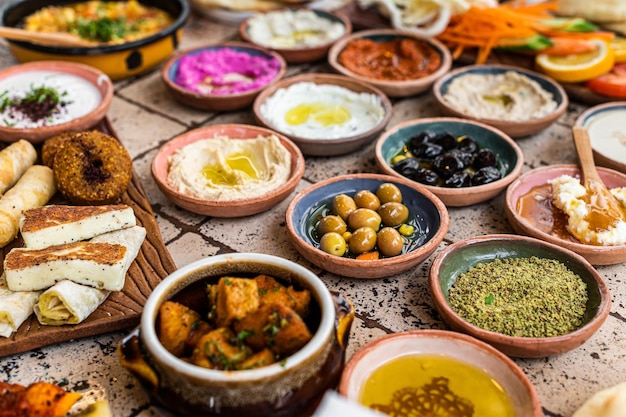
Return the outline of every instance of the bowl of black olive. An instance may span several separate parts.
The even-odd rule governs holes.
[[[410,120],[399,124],[387,130],[378,140],[376,144],[375,154],[377,165],[383,173],[408,179],[420,184],[440,198],[446,206],[456,207],[473,205],[490,199],[498,195],[513,181],[520,175],[523,164],[523,154],[521,149],[510,136],[499,130],[485,124],[464,119],[440,117]]]

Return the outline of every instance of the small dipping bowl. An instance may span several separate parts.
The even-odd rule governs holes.
[[[544,357],[563,353],[579,347],[598,330],[610,312],[611,299],[608,287],[600,275],[589,262],[579,255],[561,246],[539,240],[531,237],[501,234],[480,236],[462,240],[448,246],[437,255],[430,268],[428,280],[428,288],[436,308],[443,320],[454,330],[466,333],[488,343],[507,355],[515,357],[533,358]],[[564,335],[548,337],[516,337],[483,329],[470,323],[460,316],[449,304],[449,291],[460,275],[480,263],[487,263],[496,259],[517,258],[529,258],[532,257],[556,260],[563,264],[571,271],[580,276],[587,286],[588,299],[582,323],[578,329]]]
[[[240,42],[226,42],[183,51],[170,58],[164,65],[161,71],[161,77],[171,95],[183,104],[203,110],[216,111],[232,111],[250,106],[261,91],[281,79],[286,71],[286,62],[279,54],[251,44]],[[205,85],[205,77],[217,80],[213,86]],[[185,70],[185,75],[178,79],[180,70]]]

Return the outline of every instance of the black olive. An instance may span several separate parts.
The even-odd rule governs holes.
[[[443,152],[442,146],[431,142],[424,142],[418,146],[415,150],[414,155],[418,157],[426,158],[430,158],[430,159],[434,158],[439,155]]]
[[[458,149],[459,149],[464,152],[470,153],[474,153],[478,150],[478,146],[475,140],[469,136],[465,136],[459,141],[458,145]]]
[[[413,178],[417,172],[420,168],[420,164],[416,159],[412,158],[405,158],[396,163],[392,167],[395,171],[408,178]]]
[[[497,165],[497,158],[495,153],[491,149],[485,148],[479,150],[476,155],[473,162],[475,169],[479,169],[484,167],[495,166]]]
[[[468,173],[463,171],[458,171],[449,178],[444,181],[444,186],[451,188],[457,188],[466,187],[470,186],[471,181]]]
[[[409,149],[413,154],[419,145],[425,142],[433,142],[437,134],[431,130],[425,130],[410,138],[408,144]]]
[[[423,184],[437,186],[439,182],[439,176],[433,171],[429,169],[420,168],[412,179]]]
[[[471,165],[473,161],[474,157],[471,153],[469,153],[462,151],[458,149],[453,149],[449,151],[448,150],[447,155],[453,156],[462,162],[463,166],[463,168],[465,168]]]
[[[438,173],[440,177],[445,178],[449,178],[453,174],[458,171],[462,170],[464,167],[463,161],[460,160],[454,156],[449,154],[444,154],[435,158],[433,165],[433,169]]]
[[[472,178],[472,185],[478,185],[487,184],[495,181],[501,178],[501,174],[499,170],[495,167],[485,167],[480,169],[476,172]]]
[[[448,132],[443,132],[445,133],[440,134],[435,138],[434,142],[442,146],[444,151],[448,151],[457,147],[458,143],[457,138]]]

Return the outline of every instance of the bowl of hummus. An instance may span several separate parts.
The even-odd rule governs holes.
[[[467,118],[485,123],[499,129],[514,138],[526,137],[539,132],[554,123],[566,110],[568,103],[567,94],[561,86],[550,78],[532,71],[505,65],[472,65],[453,70],[435,82],[433,89],[434,96],[443,112],[450,116]]]
[[[172,139],[160,148],[152,162],[151,171],[159,189],[176,204],[185,209],[195,213],[217,217],[240,217],[256,214],[271,208],[293,192],[304,172],[304,158],[298,147],[287,138],[268,129],[244,124],[224,124],[204,127],[192,130]]]

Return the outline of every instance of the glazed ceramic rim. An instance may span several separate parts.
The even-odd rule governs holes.
[[[189,264],[175,271],[158,284],[148,298],[141,316],[140,335],[151,354],[168,367],[175,370],[188,378],[209,379],[213,381],[233,382],[254,381],[278,375],[297,367],[302,363],[310,360],[314,353],[326,343],[329,337],[334,331],[336,313],[333,299],[328,289],[318,276],[304,267],[292,261],[277,256],[258,253],[234,253],[211,256],[204,258]],[[305,278],[306,282],[312,287],[319,297],[320,309],[322,313],[320,323],[312,338],[305,346],[282,362],[251,370],[233,371],[222,371],[203,368],[184,361],[170,353],[160,342],[156,334],[155,323],[159,308],[171,291],[177,288],[179,281],[193,273],[213,265],[219,265],[238,262],[264,264],[286,269],[299,276]]]
[[[449,213],[442,201],[434,194],[420,185],[407,179],[381,174],[348,174],[325,179],[299,192],[291,201],[286,212],[286,225],[289,236],[296,247],[306,247],[318,254],[333,256],[332,262],[347,267],[353,267],[355,271],[364,269],[375,270],[379,268],[400,265],[420,257],[425,253],[435,250],[443,240],[449,228]],[[433,236],[422,245],[409,252],[397,256],[368,261],[360,261],[355,259],[330,255],[315,246],[301,236],[293,218],[293,212],[302,199],[309,193],[331,184],[354,179],[369,179],[382,182],[400,183],[427,198],[439,214],[439,226]],[[320,265],[315,262],[310,261],[318,266],[325,269],[328,265]]]
[[[444,75],[450,70],[452,63],[451,55],[447,47],[441,42],[434,38],[422,36],[408,30],[392,29],[372,29],[355,32],[339,40],[332,45],[329,51],[329,64],[335,69],[344,75],[348,76],[376,85],[384,87],[403,87],[410,88],[419,85],[426,85],[431,84]],[[376,36],[390,36],[415,39],[426,43],[433,47],[439,54],[442,59],[440,67],[434,72],[423,77],[414,79],[397,81],[372,78],[357,74],[349,70],[338,62],[339,55],[345,48],[350,41],[357,39],[370,38]]]
[[[509,242],[512,240],[516,241],[521,245],[535,245],[540,246],[548,250],[563,254],[586,269],[595,280],[601,300],[597,312],[587,323],[573,331],[561,336],[539,337],[517,337],[487,330],[472,324],[464,319],[454,310],[450,306],[439,284],[438,278],[429,272],[428,279],[429,290],[433,296],[431,297],[436,306],[444,311],[446,316],[452,320],[467,333],[488,343],[511,346],[518,350],[526,348],[554,344],[570,339],[572,335],[584,334],[591,330],[598,321],[603,322],[610,312],[611,302],[611,296],[607,284],[597,270],[581,255],[564,247],[532,237],[512,234],[489,234],[481,236],[467,238],[451,244],[438,253],[431,265],[431,272],[436,267],[443,264],[448,256],[455,250],[459,248],[491,242],[505,241]]]
[[[385,93],[380,89],[365,82],[349,77],[342,75],[323,73],[308,73],[293,76],[279,80],[271,86],[273,91],[267,88],[262,91],[255,99],[253,105],[253,110],[256,117],[260,120],[263,125],[280,133],[290,138],[296,143],[307,145],[334,146],[360,140],[384,129],[391,118],[392,114],[392,106],[391,102]],[[358,134],[334,139],[308,138],[280,131],[274,127],[269,122],[262,114],[260,109],[264,102],[275,94],[279,89],[288,87],[295,84],[303,82],[313,82],[319,85],[336,85],[355,92],[352,88],[338,84],[341,81],[353,85],[357,85],[367,93],[375,95],[379,97],[385,114],[381,121],[369,130]]]
[[[166,61],[161,70],[161,77],[163,81],[168,87],[182,95],[188,96],[192,96],[199,99],[214,100],[226,100],[234,98],[253,96],[257,94],[269,86],[274,84],[283,78],[287,68],[287,64],[284,58],[278,53],[264,47],[255,44],[235,41],[226,41],[192,48],[181,51],[175,54]],[[272,59],[279,61],[279,68],[276,76],[267,83],[260,86],[254,89],[241,92],[225,94],[205,94],[192,91],[177,84],[169,75],[170,69],[173,65],[177,64],[180,59],[188,55],[195,55],[207,50],[213,50],[226,49],[233,48],[238,50],[251,51],[265,55],[269,60]]]
[[[483,64],[479,65],[470,65],[454,69],[437,80],[433,86],[433,91],[439,103],[451,112],[457,114],[472,120],[476,120],[484,123],[506,127],[510,126],[514,127],[523,126],[528,123],[538,124],[549,123],[551,120],[565,112],[569,103],[568,95],[562,86],[550,78],[537,72],[510,65],[496,64]],[[557,92],[560,97],[553,97],[557,103],[557,107],[550,113],[542,117],[519,121],[495,119],[468,115],[451,106],[444,98],[443,85],[460,76],[471,73],[503,73],[512,71],[526,76],[531,79],[539,79],[548,84]]]
[[[403,339],[413,339],[417,340],[428,339],[446,340],[452,343],[461,343],[490,357],[506,367],[524,387],[531,399],[534,416],[542,415],[540,402],[534,386],[521,368],[511,359],[506,355],[487,343],[469,335],[446,330],[428,329],[420,329],[388,334],[380,337],[362,346],[352,356],[345,366],[339,383],[338,390],[342,395],[354,401],[358,401],[358,398],[353,398],[349,395],[351,391],[362,385],[366,381],[355,381],[352,376],[355,369],[359,366],[359,362],[377,350],[384,349],[386,344],[393,343]],[[405,356],[416,354],[416,352],[408,352],[401,355],[390,357],[383,363]],[[473,366],[478,367],[470,362],[456,357],[456,359]],[[488,374],[499,383],[495,376]],[[370,370],[369,375],[377,368]]]
[[[190,8],[187,0],[173,0],[176,4],[180,6],[180,13],[169,26],[147,37],[120,44],[112,45],[102,45],[90,47],[68,47],[44,45],[22,41],[7,41],[23,48],[40,52],[64,55],[79,56],[111,53],[135,49],[147,45],[164,38],[170,35],[182,27],[186,22],[190,13]],[[26,0],[14,0],[0,7],[0,24],[5,25],[4,21],[8,10],[16,7]],[[50,4],[44,5],[38,9],[48,6],[57,5],[51,0]],[[20,16],[21,20],[27,16]]]
[[[406,179],[422,186],[436,195],[451,196],[463,195],[472,192],[478,193],[487,189],[505,187],[516,179],[520,174],[522,170],[524,162],[524,157],[523,152],[518,144],[508,135],[502,131],[494,127],[484,123],[468,119],[452,117],[434,117],[432,118],[420,118],[407,121],[400,123],[385,131],[378,139],[375,148],[375,158],[379,167],[387,174],[399,178]],[[389,137],[401,130],[410,126],[426,124],[431,123],[453,123],[471,125],[476,126],[491,132],[500,138],[511,147],[517,157],[516,164],[510,170],[508,174],[496,181],[486,184],[462,188],[453,188],[434,186],[420,183],[409,179],[394,170],[383,156],[382,149],[385,142]]]

